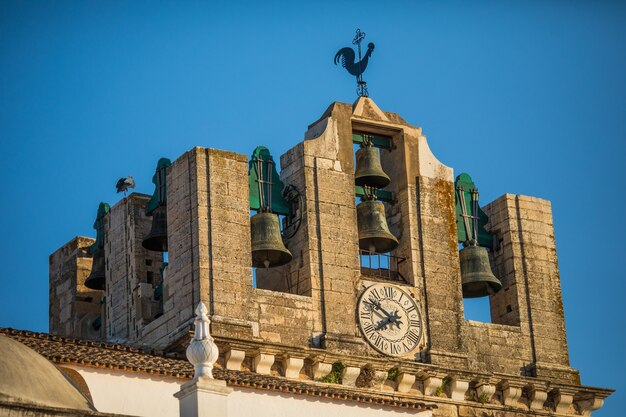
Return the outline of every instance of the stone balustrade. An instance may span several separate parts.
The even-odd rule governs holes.
[[[264,375],[294,379],[318,385],[322,383],[332,384],[337,383],[348,388],[367,389],[384,393],[394,392],[398,395],[439,404],[444,407],[450,404],[508,410],[533,411],[538,413],[588,416],[603,405],[603,401],[611,391],[581,386],[571,386],[552,384],[537,378],[509,375],[447,371],[429,364],[400,362],[393,368],[385,370],[381,367],[385,362],[366,358],[344,357],[340,355],[308,353],[306,348],[295,352],[280,352],[275,345],[266,352],[256,346],[247,349],[240,346],[232,349],[227,346],[223,348],[223,367],[229,370],[253,372]]]

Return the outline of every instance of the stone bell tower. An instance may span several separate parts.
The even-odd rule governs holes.
[[[462,275],[460,270],[457,198],[453,171],[435,158],[420,127],[412,126],[396,114],[380,110],[371,98],[361,97],[354,104],[334,103],[307,130],[303,140],[280,157],[280,175],[270,181],[283,187],[284,205],[278,211],[270,204],[265,207],[266,216],[282,215],[283,229],[280,252],[290,254],[274,267],[252,254],[259,249],[258,229],[251,229],[250,209],[260,209],[251,200],[251,188],[261,179],[250,176],[254,165],[246,156],[197,146],[161,168],[158,206],[146,196],[133,197],[133,210],[114,208],[107,216],[105,255],[109,266],[125,260],[131,271],[127,274],[106,273],[106,297],[124,298],[123,289],[137,286],[136,271],[149,257],[151,265],[160,265],[166,258],[140,249],[140,242],[155,232],[155,207],[160,207],[159,232],[167,254],[167,273],[162,275],[161,312],[142,321],[124,322],[125,313],[108,300],[101,320],[114,323],[128,343],[176,355],[188,344],[195,306],[202,302],[208,307],[212,333],[221,353],[218,365],[230,370],[341,385],[347,390],[373,390],[380,396],[391,395],[436,404],[434,415],[576,415],[590,415],[612,391],[581,386],[578,372],[569,363],[550,203],[538,198],[507,194],[484,206],[485,231],[494,238],[488,266],[499,284],[490,289],[491,324],[464,320]],[[369,148],[356,156],[381,162],[374,170],[387,181],[362,180],[355,162],[355,147]],[[123,230],[133,230],[131,250],[125,250]],[[365,239],[372,230],[389,245]],[[62,307],[56,304],[50,315],[53,324]]]

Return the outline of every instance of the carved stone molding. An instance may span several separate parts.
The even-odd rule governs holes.
[[[484,403],[490,403],[492,400],[496,390],[496,386],[490,383],[482,382],[476,385],[476,395],[479,402]]]
[[[588,398],[578,400],[574,402],[575,405],[578,411],[581,415],[586,417],[591,416],[592,412],[597,410],[602,407],[604,403],[604,399],[597,395],[593,395]]]
[[[332,364],[328,363],[319,362],[315,362],[312,367],[313,377],[314,380],[318,380],[324,377],[330,373],[332,369]]]
[[[465,381],[454,378],[449,384],[449,398],[453,400],[460,401],[465,400],[465,396],[469,388],[469,381]]]
[[[240,371],[242,363],[245,358],[245,351],[232,349],[225,353],[225,361],[224,359],[226,369],[231,370]]]
[[[523,391],[524,383],[516,383],[509,380],[505,380],[500,383],[498,387],[502,394],[502,401],[503,405],[513,407],[519,407],[520,405],[519,401],[522,395]]]
[[[442,387],[443,379],[442,377],[432,375],[428,375],[423,381],[424,387],[424,395],[431,396],[438,396],[437,390]]]
[[[416,379],[416,376],[412,374],[402,372],[398,374],[396,379],[397,385],[397,391],[402,393],[406,393],[410,391]]]
[[[356,385],[356,381],[361,371],[360,367],[345,366],[343,370],[342,377],[343,385],[353,387]]]
[[[301,371],[304,365],[304,358],[294,357],[289,357],[289,356],[284,359],[285,377],[290,378],[298,379]]]
[[[269,375],[270,371],[276,357],[272,354],[260,353],[254,357],[253,364],[255,372],[261,374]]]
[[[546,401],[548,396],[548,392],[546,388],[535,386],[531,386],[529,390],[529,406],[531,410],[542,410],[543,406]]]
[[[571,405],[573,404],[573,402],[575,391],[559,388],[556,392],[554,399],[555,405],[555,411],[558,413],[568,413]]]
[[[399,364],[399,371],[393,382],[387,379],[389,364],[380,362],[373,358],[352,355],[322,354],[318,348],[296,348],[265,344],[263,348],[253,342],[241,343],[241,341],[224,340],[222,344],[224,348],[224,367],[229,370],[241,371],[246,355],[252,358],[252,371],[264,375],[271,375],[271,370],[276,360],[280,362],[280,374],[287,378],[294,379],[319,381],[331,373],[335,363],[343,363],[342,384],[346,387],[356,387],[360,376],[362,380],[367,367],[369,387],[382,393],[392,391],[400,395],[408,395],[438,397],[445,401],[465,402],[469,407],[513,407],[522,410],[545,411],[544,406],[560,414],[577,413],[584,416],[588,416],[603,405],[603,399],[610,394],[613,390],[582,386],[562,384],[549,386],[547,381],[539,378],[493,373],[454,370],[430,364],[410,363]],[[312,365],[305,367],[306,362]]]

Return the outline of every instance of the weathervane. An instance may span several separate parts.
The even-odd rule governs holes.
[[[342,66],[352,75],[356,76],[357,80],[357,92],[358,96],[368,97],[367,83],[362,79],[362,75],[366,68],[370,57],[375,47],[374,43],[369,42],[367,51],[364,57],[362,57],[361,48],[361,41],[365,38],[366,34],[358,29],[357,28],[355,37],[352,42],[353,45],[357,45],[359,62],[355,62],[355,51],[350,47],[346,47],[339,50],[335,56],[334,61],[336,66],[340,61]]]

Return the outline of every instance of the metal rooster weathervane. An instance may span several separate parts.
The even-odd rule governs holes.
[[[356,35],[352,42],[353,45],[357,45],[359,62],[355,62],[355,51],[350,47],[345,47],[339,50],[336,54],[334,60],[336,66],[340,61],[342,66],[352,75],[356,76],[357,80],[357,93],[359,97],[363,96],[368,97],[367,83],[362,79],[362,75],[366,68],[370,57],[375,47],[374,43],[369,42],[365,56],[362,57],[361,50],[361,41],[365,38],[366,34],[358,29],[356,31]]]

